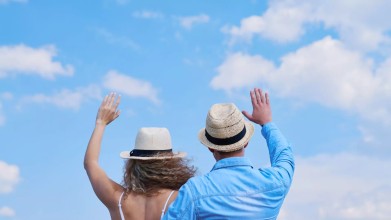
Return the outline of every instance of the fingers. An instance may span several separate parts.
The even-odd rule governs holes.
[[[248,120],[253,121],[253,118],[251,114],[250,114],[246,111],[242,111],[242,113]]]
[[[109,95],[106,95],[103,100],[101,104],[101,107],[105,106],[107,102]]]
[[[258,88],[254,88],[254,90],[249,93],[251,93],[251,97],[253,106],[254,108],[254,103],[259,105],[262,104],[269,104],[269,98],[268,93],[265,92],[264,94],[262,91],[262,89]]]
[[[114,106],[113,105],[113,104],[115,100],[116,94],[113,92],[111,92],[108,99],[107,103],[106,103],[108,107]]]
[[[110,111],[113,117],[116,114],[117,110],[118,107],[120,103],[121,97],[119,94],[117,97],[117,94],[113,92],[112,92],[105,96],[105,97],[98,111],[98,115],[102,114],[106,114]]]
[[[263,94],[261,89],[258,88],[258,92],[260,97],[261,103],[265,103],[266,102],[264,94]]]
[[[269,105],[270,105],[269,95],[266,91],[265,96],[266,104]]]
[[[250,91],[250,95],[253,108],[256,108],[258,104],[256,97],[255,90],[254,91]]]
[[[254,88],[254,90],[252,91],[250,91],[251,99],[253,106],[253,107],[257,107],[258,105],[265,104],[266,102],[266,98],[262,92],[262,90],[258,88]]]
[[[118,118],[121,112],[120,110],[117,110],[114,116],[114,119]]]
[[[117,118],[118,118],[120,114],[120,110],[117,109],[120,103],[121,97],[121,96],[113,92],[112,92],[105,96],[105,97],[103,101],[102,102],[101,106],[98,111],[97,118],[97,124],[102,124],[107,125]]]
[[[101,107],[114,107],[114,109],[116,109],[120,103],[121,97],[121,95],[116,96],[118,95],[114,92],[113,92],[109,93],[109,94],[105,96],[104,100],[102,102]]]
[[[262,94],[262,90],[261,92],[260,89],[255,88],[254,91],[255,95],[257,98],[257,103],[260,104],[262,103],[261,98]]]
[[[115,103],[114,109],[117,109],[118,105],[120,104],[121,96],[122,95],[118,95],[118,96]]]

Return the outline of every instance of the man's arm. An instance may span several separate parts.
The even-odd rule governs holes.
[[[266,140],[269,151],[270,160],[272,169],[274,169],[280,178],[279,179],[283,182],[286,187],[290,186],[292,181],[294,170],[295,165],[292,150],[289,143],[275,124],[270,122],[264,125],[262,129],[262,134]]]
[[[262,126],[262,133],[267,142],[269,150],[270,159],[272,168],[275,170],[279,178],[283,182],[285,186],[289,187],[291,183],[294,171],[295,166],[292,151],[289,144],[285,138],[280,131],[272,121],[272,113],[268,93],[263,94],[261,89],[257,88],[250,92],[251,100],[253,108],[252,115],[245,111],[242,113],[251,121]]]

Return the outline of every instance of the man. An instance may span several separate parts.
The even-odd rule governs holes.
[[[212,106],[208,113],[206,121],[206,127],[200,131],[198,137],[203,145],[209,148],[217,162],[211,171],[206,175],[191,178],[179,191],[177,199],[170,207],[163,219],[239,219],[276,219],[285,197],[289,191],[294,171],[294,161],[290,145],[273,122],[269,98],[267,93],[263,94],[261,89],[257,88],[250,92],[253,109],[252,115],[243,110],[244,115],[251,121],[262,126],[262,135],[266,140],[269,151],[271,164],[270,168],[254,169],[249,160],[244,156],[246,147],[254,132],[254,128],[251,122],[246,121],[241,113],[234,104],[216,104]]]

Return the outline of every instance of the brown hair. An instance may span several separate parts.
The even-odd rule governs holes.
[[[126,162],[125,167],[123,181],[123,186],[126,190],[126,193],[133,192],[149,196],[156,195],[160,189],[165,189],[178,190],[190,178],[195,175],[196,170],[194,166],[187,166],[188,160],[183,158],[169,158],[167,159],[145,160],[137,160],[131,159]],[[165,154],[159,154],[159,156],[163,156]]]

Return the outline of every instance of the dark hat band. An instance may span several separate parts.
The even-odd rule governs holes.
[[[153,156],[158,153],[164,153],[168,152],[166,153],[172,152],[172,149],[164,150],[141,150],[135,149],[129,152],[130,156],[144,157],[148,157]]]
[[[239,141],[245,136],[246,132],[246,128],[244,125],[244,127],[241,132],[240,132],[234,136],[227,138],[217,138],[213,137],[208,133],[206,129],[205,130],[205,136],[207,139],[207,140],[216,145],[230,145],[235,143]]]

